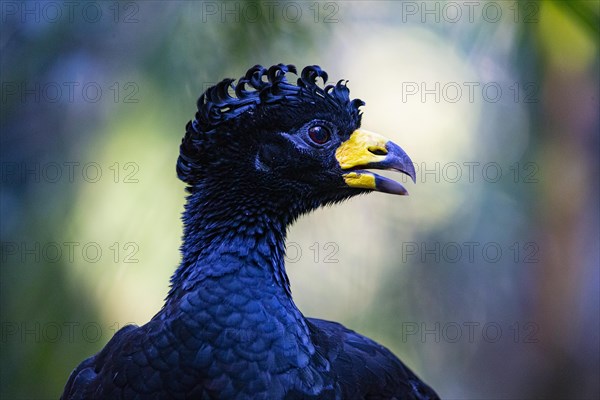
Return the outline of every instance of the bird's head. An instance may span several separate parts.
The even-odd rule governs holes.
[[[290,73],[296,73],[295,66],[279,64],[268,69],[258,66],[253,67],[238,81],[227,79],[208,89],[198,100],[198,110],[194,120],[189,122],[181,145],[177,169],[179,178],[187,183],[189,191],[214,191],[216,196],[269,198],[282,205],[301,203],[300,208],[307,210],[369,191],[378,191],[402,195],[408,193],[399,182],[376,174],[370,170],[396,170],[415,179],[415,171],[411,160],[399,146],[380,135],[361,129],[361,113],[358,108],[365,104],[359,99],[350,100],[348,89],[344,81],[325,86],[328,74],[317,66],[305,67],[294,85],[285,78]]]

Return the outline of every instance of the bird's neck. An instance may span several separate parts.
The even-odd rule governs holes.
[[[256,196],[245,196],[231,192],[217,197],[209,192],[196,191],[189,196],[183,216],[184,224],[184,232],[181,264],[171,279],[172,287],[168,297],[177,297],[187,291],[192,290],[197,286],[217,281],[221,277],[241,271],[254,277],[253,285],[262,285],[277,286],[281,295],[291,297],[289,282],[285,269],[284,259],[286,231],[289,221],[285,214],[278,211],[290,205],[276,206]]]

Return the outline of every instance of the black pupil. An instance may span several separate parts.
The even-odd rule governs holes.
[[[328,130],[320,126],[310,127],[309,134],[310,136],[313,141],[319,144],[323,144],[329,140],[329,134]]]

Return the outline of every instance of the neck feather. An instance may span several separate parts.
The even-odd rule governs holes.
[[[212,195],[209,191],[196,190],[188,197],[183,216],[184,232],[181,264],[170,280],[172,285],[168,298],[176,297],[192,289],[206,279],[215,279],[242,269],[253,269],[264,272],[255,274],[257,280],[256,284],[274,284],[280,287],[283,294],[292,297],[284,262],[286,230],[291,218],[288,212],[296,207],[285,204],[276,205],[266,196],[245,196],[231,191],[221,196]]]

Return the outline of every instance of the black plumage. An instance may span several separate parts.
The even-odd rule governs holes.
[[[171,288],[163,307],[145,326],[128,325],[116,333],[103,350],[81,363],[71,374],[61,399],[437,399],[437,395],[386,348],[336,323],[304,317],[293,302],[284,263],[286,228],[300,215],[318,207],[373,190],[405,195],[406,191],[399,183],[372,173],[366,169],[394,169],[415,177],[412,163],[402,149],[382,137],[360,129],[362,100],[351,100],[345,82],[324,86],[328,75],[317,66],[306,67],[294,85],[285,76],[297,72],[293,66],[280,64],[267,69],[256,65],[237,81],[225,80],[205,92],[200,98],[195,119],[187,124],[177,164],[178,177],[187,183],[189,193],[184,213],[184,233],[181,264],[171,279]]]

